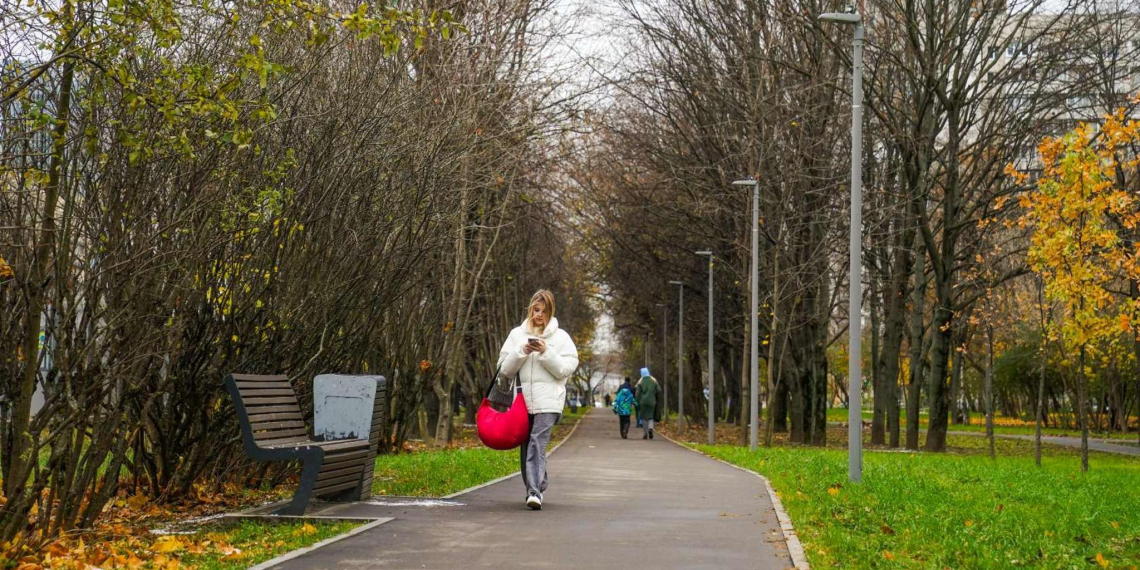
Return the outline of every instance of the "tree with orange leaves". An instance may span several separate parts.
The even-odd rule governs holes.
[[[1046,138],[1038,148],[1044,171],[1034,190],[1021,197],[1021,204],[1026,211],[1021,222],[1032,230],[1028,262],[1044,280],[1046,297],[1064,307],[1062,316],[1049,333],[1051,340],[1058,341],[1067,361],[1070,354],[1077,353],[1077,410],[1082,433],[1081,457],[1083,470],[1088,470],[1087,361],[1090,352],[1097,354],[1132,331],[1137,318],[1135,303],[1118,303],[1110,286],[1137,274],[1140,258],[1135,248],[1123,247],[1120,229],[1133,229],[1140,223],[1140,203],[1116,182],[1119,169],[1136,170],[1137,160],[1119,161],[1117,149],[1140,140],[1140,123],[1125,120],[1123,112],[1107,117],[1099,129],[1083,124],[1062,138]],[[1023,182],[1027,175],[1014,172],[1011,166],[1010,171]]]

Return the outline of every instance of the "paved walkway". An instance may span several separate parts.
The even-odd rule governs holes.
[[[635,430],[628,441],[618,438],[616,417],[601,408],[586,415],[576,433],[551,457],[548,466],[550,484],[542,511],[530,511],[524,507],[525,490],[517,476],[455,498],[457,504],[429,506],[391,504],[381,505],[362,503],[334,510],[336,515],[388,516],[396,520],[285,562],[275,568],[287,569],[410,568],[443,569],[505,568],[584,569],[636,568],[653,569],[785,569],[793,567],[763,482],[755,476],[702,456],[661,438],[645,442]]]
[[[1109,443],[1105,440],[1089,438],[1089,450],[1140,457],[1140,446]],[[1046,443],[1077,448],[1081,448],[1081,439],[1077,437],[1050,436],[1042,435],[1042,442]],[[1035,442],[1035,436],[1031,435],[1009,434],[994,434],[998,438],[1027,440]],[[949,431],[948,435],[971,436],[985,437],[985,432],[957,431]]]

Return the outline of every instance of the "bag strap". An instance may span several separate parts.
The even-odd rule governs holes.
[[[488,397],[493,389],[499,377],[501,369],[501,365],[496,368],[495,373],[485,392],[483,397],[484,399]],[[518,373],[512,380],[512,387],[516,393],[521,393],[521,383]]]

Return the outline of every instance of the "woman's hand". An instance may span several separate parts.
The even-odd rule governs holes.
[[[531,354],[536,352],[541,354],[545,353],[547,346],[544,340],[538,338],[537,342],[533,343],[528,342],[524,344],[523,353],[527,355]]]

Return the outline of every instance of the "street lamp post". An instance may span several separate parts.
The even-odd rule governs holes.
[[[758,313],[758,283],[759,203],[758,183],[754,178],[733,181],[732,185],[740,186],[751,186],[753,191],[752,202],[752,266],[750,287],[751,291],[751,307],[750,370],[750,421],[749,432],[750,450],[756,450],[758,441]]]
[[[667,419],[668,411],[668,401],[667,362],[667,337],[668,305],[665,303],[657,303],[656,305],[662,308],[663,312],[662,333],[662,349],[661,358],[663,381],[662,385],[663,393],[663,404],[662,417]]]
[[[821,14],[819,20],[854,26],[852,70],[851,181],[850,243],[849,312],[849,481],[860,482],[862,469],[861,364],[861,182],[862,53],[864,37],[864,28],[861,17],[852,6],[848,6],[848,12],[834,12]]]
[[[683,384],[684,372],[683,360],[684,356],[683,331],[684,319],[684,283],[681,281],[669,281],[670,284],[679,286],[679,307],[678,330],[678,393],[677,397],[678,411],[678,420],[677,424],[679,432],[683,432],[685,428],[685,418],[683,409],[684,397],[685,393]]]
[[[710,250],[694,252],[697,254],[709,257],[708,270],[708,338],[707,356],[708,378],[708,445],[715,445],[715,385],[714,360],[714,253]]]

